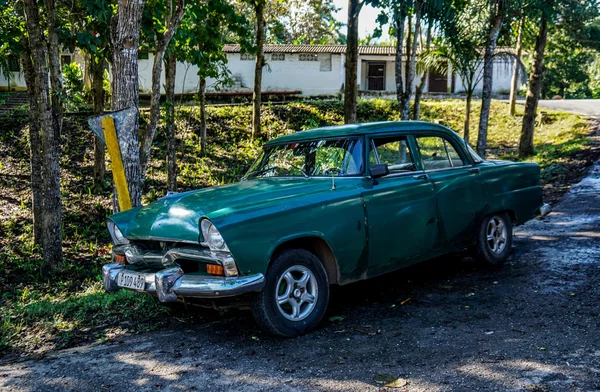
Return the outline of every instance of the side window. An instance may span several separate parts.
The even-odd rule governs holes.
[[[431,136],[429,137],[417,137],[417,143],[421,156],[424,169],[427,170],[441,169],[455,167],[463,166],[465,165],[463,161],[452,144],[442,137]]]
[[[371,144],[369,152],[369,160],[370,164],[387,164],[390,172],[390,174],[411,171],[415,171],[416,169],[413,158],[407,140],[405,136],[392,136],[394,137],[377,138],[371,139]]]

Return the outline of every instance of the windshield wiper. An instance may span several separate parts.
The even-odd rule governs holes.
[[[257,170],[251,171],[253,172],[247,173],[244,177],[244,179],[246,179],[251,176],[254,175],[258,175],[263,174],[267,172],[278,168],[277,166],[273,166],[271,167]]]
[[[295,169],[301,172],[305,178],[308,178],[309,176],[304,170],[292,164],[290,164],[288,165]]]
[[[280,169],[284,169],[278,166],[270,166],[272,167],[257,170],[250,172],[243,178],[246,179],[251,176],[263,174],[273,170]],[[291,168],[295,169],[301,172],[305,178],[308,178],[309,176],[305,171],[300,168],[295,166],[296,165],[288,164]]]

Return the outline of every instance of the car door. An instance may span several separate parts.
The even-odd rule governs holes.
[[[402,134],[368,137],[368,165],[383,163],[388,165],[390,172],[387,176],[372,180],[365,181],[363,192],[368,232],[369,260],[369,275],[372,276],[411,264],[421,259],[438,244],[436,201],[434,189],[424,172],[417,167],[414,152],[415,146],[410,137]]]
[[[485,191],[479,177],[480,170],[471,164],[469,157],[451,138],[441,134],[433,134],[415,137],[422,166],[432,182],[435,190],[438,208],[440,234],[443,243],[451,247],[472,241],[476,235],[479,221],[486,205]]]

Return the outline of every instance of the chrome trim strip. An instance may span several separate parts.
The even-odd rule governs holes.
[[[431,169],[423,170],[426,172],[433,172],[444,171],[460,169],[466,169],[471,168],[475,165],[465,165],[461,166],[451,167],[436,169]]]

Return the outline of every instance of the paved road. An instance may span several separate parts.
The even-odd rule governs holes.
[[[247,312],[237,312],[223,317],[211,316],[194,323],[175,323],[171,329],[116,339],[105,344],[89,345],[56,352],[43,359],[0,365],[0,391],[69,391],[73,390],[148,391],[156,390],[241,391],[379,391],[381,380],[391,376],[407,391],[587,391],[600,390],[600,163],[596,162],[583,182],[573,187],[546,220],[529,222],[516,232],[515,249],[509,262],[499,271],[482,269],[470,261],[445,257],[384,277],[334,290],[329,318],[339,316],[337,321],[328,320],[314,333],[294,339],[279,339],[264,335],[256,326]]]
[[[600,100],[586,99],[577,100],[571,99],[566,100],[539,100],[538,106],[544,108],[548,108],[586,115],[593,117],[600,118]]]

